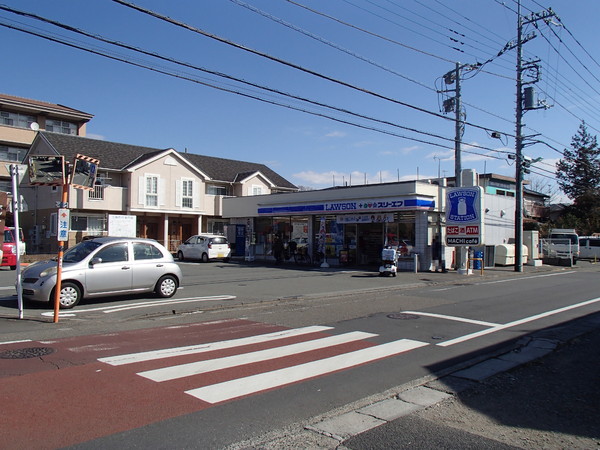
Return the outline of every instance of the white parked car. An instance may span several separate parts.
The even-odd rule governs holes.
[[[224,236],[209,234],[193,235],[178,247],[177,256],[180,261],[189,260],[200,260],[204,262],[215,259],[221,259],[227,262],[231,255],[230,245],[228,241]]]
[[[163,298],[170,298],[175,294],[182,280],[181,270],[169,252],[159,243],[150,239],[110,237],[99,237],[83,241],[67,250],[64,255],[63,261],[59,302],[62,309],[74,308],[83,298],[88,298],[152,292]],[[56,284],[57,264],[55,260],[37,262],[22,270],[22,292],[25,299],[53,304],[54,300],[54,288]]]

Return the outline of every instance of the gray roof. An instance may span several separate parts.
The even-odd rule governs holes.
[[[55,149],[57,153],[64,156],[67,161],[72,161],[77,153],[100,160],[100,168],[122,171],[129,167],[140,163],[170,149],[159,149],[105,141],[83,137],[42,131],[38,137],[44,139]],[[260,172],[279,188],[297,189],[297,187],[281,176],[263,164],[240,161],[194,154],[177,152],[179,155],[190,162],[190,164],[216,181],[235,182],[253,173]]]
[[[297,187],[281,176],[263,164],[234,160],[187,153],[179,153],[193,165],[212,178],[216,180],[231,182],[237,182],[256,172],[260,172],[273,183],[278,187],[296,189]]]

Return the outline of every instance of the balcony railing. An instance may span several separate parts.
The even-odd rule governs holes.
[[[91,200],[104,200],[104,186],[100,185],[95,185],[93,189],[89,191],[88,195],[88,199]]]

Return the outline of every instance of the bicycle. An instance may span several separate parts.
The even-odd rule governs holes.
[[[294,260],[296,264],[301,265],[310,265],[311,263],[311,259],[306,248],[307,247],[303,247],[294,252],[293,254]]]
[[[320,266],[324,260],[324,258],[325,254],[323,252],[315,251],[313,257],[313,264],[317,266]]]

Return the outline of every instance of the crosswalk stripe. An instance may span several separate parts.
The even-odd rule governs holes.
[[[235,347],[260,343],[297,336],[329,330],[333,329],[333,327],[323,326],[311,326],[300,328],[280,331],[242,338],[188,346],[136,353],[120,355],[109,357],[99,358],[98,361],[116,366],[154,360],[163,358],[202,353],[217,350],[233,348]]]
[[[376,334],[356,331],[343,334],[263,350],[220,358],[184,364],[141,372],[137,375],[159,382],[177,379],[232,367],[279,358],[301,353],[370,338],[378,336]]]
[[[362,364],[398,354],[424,346],[429,343],[405,339],[400,340],[315,361],[259,374],[215,384],[186,391],[187,394],[212,404],[228,400],[261,391],[277,387],[356,366]]]

